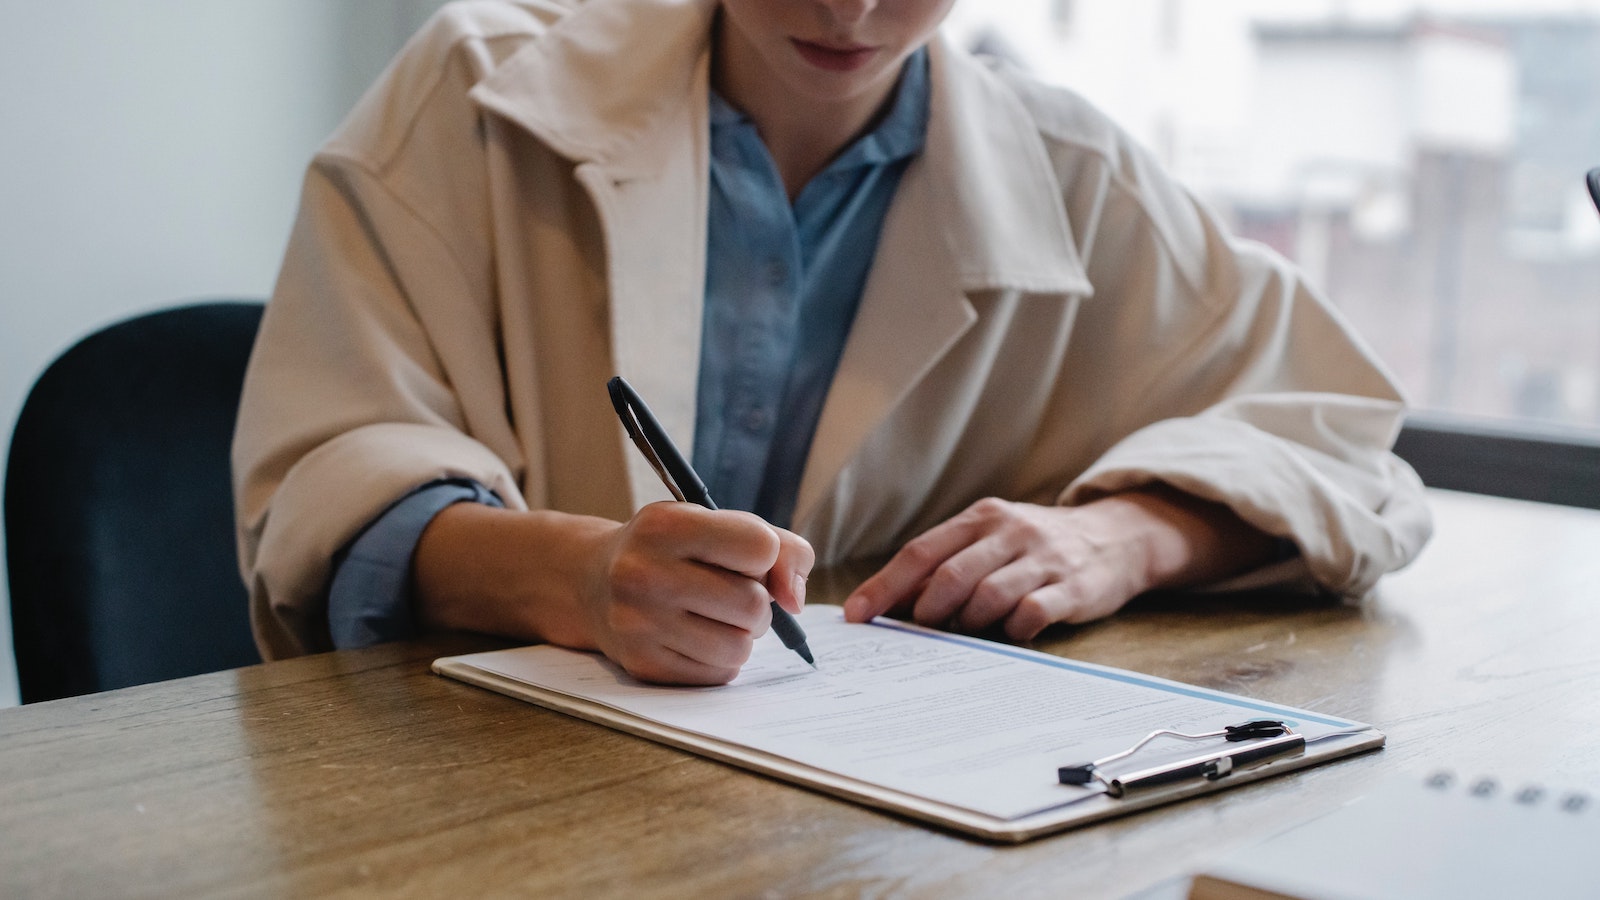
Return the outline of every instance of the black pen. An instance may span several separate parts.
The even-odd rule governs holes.
[[[607,386],[614,407],[630,438],[639,448],[670,492],[680,501],[691,502],[712,510],[718,509],[701,480],[661,426],[637,392],[621,376],[611,378]],[[792,650],[815,669],[815,662],[807,644],[805,633],[797,621],[774,600],[771,604],[772,628],[786,647]]]

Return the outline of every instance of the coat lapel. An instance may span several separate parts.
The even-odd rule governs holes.
[[[575,172],[598,210],[604,235],[613,365],[643,396],[686,455],[692,454],[704,284],[709,150],[708,144],[709,36],[715,3],[708,0],[656,0],[640,3],[585,3],[506,62],[473,91],[478,103],[510,119],[577,164]],[[669,496],[654,472],[630,445],[623,450],[635,507]],[[607,403],[603,384],[596,384],[595,403]],[[626,442],[619,423],[616,439]]]
[[[930,117],[924,153],[905,172],[887,217],[859,310],[821,417],[801,485],[794,521],[797,529],[810,534],[813,519],[837,486],[839,477],[873,431],[883,425],[910,392],[979,320],[969,296],[982,291],[1010,290],[1041,294],[1088,296],[1092,291],[1061,203],[1062,192],[1035,122],[1016,95],[988,70],[940,38],[932,44]]]

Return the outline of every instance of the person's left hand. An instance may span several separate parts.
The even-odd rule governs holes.
[[[987,498],[907,543],[884,568],[861,584],[844,603],[847,620],[861,622],[891,611],[907,611],[917,623],[977,633],[1000,625],[1011,640],[1029,640],[1052,622],[1081,623],[1112,614],[1137,594],[1158,587],[1176,586],[1229,575],[1269,559],[1272,539],[1242,522],[1229,509],[1159,488],[1110,496],[1079,507],[1049,507]]]

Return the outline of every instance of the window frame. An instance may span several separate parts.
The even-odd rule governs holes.
[[[1429,412],[1410,413],[1393,448],[1396,454],[1412,465],[1426,486],[1600,510],[1600,436],[1573,429],[1516,420],[1482,420]]]

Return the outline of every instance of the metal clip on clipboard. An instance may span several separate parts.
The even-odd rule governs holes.
[[[1131,791],[1200,778],[1213,781],[1227,776],[1238,769],[1282,757],[1297,755],[1305,749],[1305,738],[1280,720],[1254,720],[1211,732],[1191,734],[1170,730],[1159,730],[1152,732],[1127,750],[1088,763],[1058,768],[1058,779],[1061,784],[1086,785],[1096,781],[1104,786],[1110,797],[1121,798]],[[1110,777],[1101,770],[1103,766],[1129,757],[1160,736],[1192,741],[1222,738],[1230,744],[1250,743],[1246,746],[1213,750],[1206,753]]]

